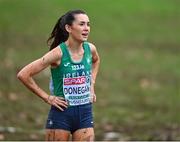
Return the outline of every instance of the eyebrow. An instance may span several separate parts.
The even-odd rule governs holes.
[[[84,21],[80,21],[80,23],[90,23],[90,21],[86,22]]]

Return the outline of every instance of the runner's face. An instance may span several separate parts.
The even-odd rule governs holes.
[[[81,42],[85,41],[89,38],[88,37],[90,30],[90,24],[88,16],[85,14],[77,14],[76,16],[75,14],[75,19],[72,24],[72,26],[70,26],[70,30],[69,35],[73,38]]]

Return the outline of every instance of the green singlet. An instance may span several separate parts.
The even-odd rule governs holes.
[[[55,96],[59,96],[65,98],[68,102],[70,106],[73,106],[86,104],[90,103],[90,92],[91,78],[92,60],[92,56],[90,48],[88,42],[83,42],[84,55],[83,56],[82,60],[79,62],[74,62],[71,57],[67,46],[64,42],[59,45],[60,49],[61,48],[63,55],[62,54],[61,62],[59,66],[55,68],[51,68],[51,72],[54,90],[54,94]]]

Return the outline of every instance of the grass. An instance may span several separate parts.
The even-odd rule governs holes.
[[[180,129],[179,101],[180,97],[180,70],[179,66],[180,60],[180,35],[179,0],[151,0],[147,1],[141,0],[132,1],[128,0],[113,1],[107,0],[101,1],[89,0],[85,1],[77,0],[63,1],[54,0],[50,2],[47,0],[29,1],[15,0],[0,0],[0,64],[1,62],[0,71],[1,72],[0,79],[1,83],[0,88],[0,127],[7,127],[12,126],[23,130],[16,133],[0,132],[0,136],[5,140],[44,140],[44,133],[40,133],[44,126],[49,106],[39,99],[25,88],[16,78],[16,74],[23,66],[45,54],[48,50],[47,46],[45,42],[51,31],[56,21],[60,15],[70,9],[84,9],[88,13],[91,23],[91,33],[89,41],[91,41],[97,46],[101,59],[101,64],[99,74],[96,82],[96,92],[98,101],[94,106],[96,140],[103,140],[106,132],[111,131],[116,131],[122,136],[119,140],[180,140],[180,136],[178,132]],[[49,71],[48,69],[35,78],[42,88],[48,91]]]

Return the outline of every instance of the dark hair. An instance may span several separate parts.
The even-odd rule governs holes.
[[[56,47],[61,43],[67,40],[69,35],[70,34],[66,31],[65,26],[67,24],[71,26],[73,22],[75,19],[75,15],[78,14],[86,14],[84,11],[80,10],[71,10],[73,11],[69,11],[65,14],[60,17],[53,29],[50,36],[47,41],[47,43],[50,47],[50,51],[51,50]]]

